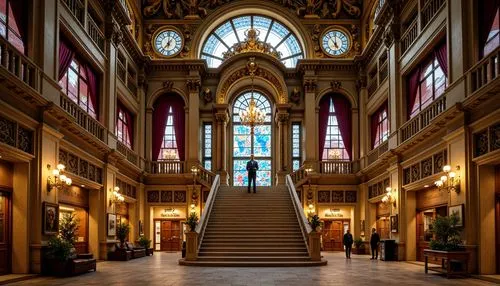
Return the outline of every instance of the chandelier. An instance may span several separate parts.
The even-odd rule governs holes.
[[[68,177],[64,174],[65,165],[61,164],[57,164],[56,169],[51,170],[53,177],[49,176],[47,179],[48,191],[50,192],[52,189],[63,190],[70,186],[72,183],[72,179]],[[50,165],[47,165],[47,167],[50,171]]]
[[[444,175],[440,177],[440,180],[435,181],[435,185],[437,186],[440,191],[445,190],[449,193],[450,191],[454,191],[458,194],[460,191],[460,176],[457,176],[456,172],[451,171],[451,166],[446,164],[443,168]],[[461,168],[457,165],[456,169],[457,173],[460,169]]]
[[[240,110],[239,115],[242,124],[251,128],[251,135],[255,134],[254,133],[254,127],[257,125],[263,124],[265,120],[266,116],[265,112],[261,111],[256,105],[254,98],[253,83],[253,74],[251,74],[252,85],[251,92],[251,99],[248,107],[244,110]]]

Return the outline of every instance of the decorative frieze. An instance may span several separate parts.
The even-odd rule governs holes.
[[[478,157],[494,151],[500,149],[500,122],[490,126],[480,131],[473,134],[473,139],[474,157]]]
[[[16,122],[12,121],[0,116],[0,142],[11,146],[17,148],[22,151],[30,154],[34,154],[33,149],[33,140],[34,132],[21,126]]]
[[[66,165],[66,171],[67,171],[75,175],[89,180],[97,183],[102,184],[102,168],[99,167],[65,150],[61,149],[59,151],[59,163]]]
[[[355,190],[320,190],[322,191],[318,191],[318,203],[356,203],[357,201],[357,191]]]
[[[136,187],[118,179],[116,179],[116,185],[120,188],[119,193],[121,193],[123,195],[133,198],[137,198],[137,192]]]
[[[151,191],[147,191],[147,202],[150,203],[186,203],[187,199],[186,191],[180,190],[179,191],[165,190],[157,191],[159,190],[149,190]]]
[[[406,185],[412,183],[441,172],[443,167],[447,162],[447,151],[446,149],[437,153],[414,164],[407,168],[403,168],[403,184]]]
[[[369,199],[377,197],[382,195],[386,193],[386,188],[389,187],[390,182],[390,178],[386,178],[382,180],[374,183],[368,186],[368,191]]]

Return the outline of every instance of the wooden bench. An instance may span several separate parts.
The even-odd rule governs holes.
[[[465,251],[443,251],[426,249],[423,251],[425,259],[425,273],[427,274],[429,270],[434,271],[445,274],[448,279],[451,276],[469,276],[468,265],[470,253]],[[429,267],[429,261],[440,262],[441,266]],[[452,266],[460,265],[460,269],[458,271]]]

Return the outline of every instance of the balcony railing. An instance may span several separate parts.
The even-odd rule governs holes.
[[[137,165],[139,156],[132,150],[120,141],[117,141],[117,151],[126,157],[128,161],[134,165]]]
[[[379,70],[379,85],[381,85],[383,81],[387,78],[388,74],[388,64],[386,60],[380,67]]]
[[[488,84],[497,79],[500,73],[500,47],[498,47],[486,57],[484,58],[475,65],[466,73],[466,77],[468,89],[466,95],[467,97],[473,95],[477,91]]]
[[[375,92],[378,88],[378,84],[377,79],[375,76],[368,84],[367,88],[368,96],[369,97],[371,97]]]
[[[320,164],[320,173],[323,174],[352,174],[352,170],[353,170],[351,161],[350,161],[331,160],[333,161],[323,161],[319,162]]]
[[[41,88],[41,71],[28,57],[23,54],[16,48],[6,40],[2,37],[0,37],[0,65],[20,80],[35,90],[40,92]]]
[[[134,96],[137,96],[137,85],[135,79],[128,75],[127,78],[127,87],[131,92]]]
[[[104,142],[105,127],[96,120],[94,119],[86,112],[64,94],[62,92],[60,95],[60,107],[63,109],[75,119],[76,123],[100,140]]]
[[[388,142],[387,140],[381,144],[376,148],[370,151],[367,156],[368,164],[366,165],[370,165],[373,163],[384,153],[388,151]]]
[[[212,185],[215,179],[216,175],[210,171],[199,165],[198,167],[199,171],[197,177],[200,180],[204,182],[209,185]]]
[[[299,169],[291,173],[290,176],[294,184],[296,184],[301,181],[307,177],[307,172],[306,172],[304,167],[300,167]]]
[[[417,18],[415,18],[403,34],[401,38],[401,53],[405,53],[417,38],[419,33],[418,28],[417,22]]]
[[[152,174],[180,174],[184,173],[184,168],[185,162],[183,161],[177,161],[170,160],[166,161],[154,161],[150,162],[150,166],[149,171]]]
[[[88,20],[88,33],[93,42],[98,46],[100,50],[104,52],[104,44],[105,46],[104,34],[100,29],[93,19],[89,15]]]
[[[125,84],[126,82],[126,70],[124,66],[121,62],[117,62],[117,74],[119,79]]]
[[[446,2],[446,0],[427,0],[427,1],[421,10],[421,24],[422,30],[426,27],[428,23],[430,23],[433,17],[437,14],[440,9]]]
[[[403,125],[400,129],[400,143],[402,143],[409,139],[415,135],[430,124],[433,119],[435,118],[446,109],[446,97],[447,96],[443,95],[435,100],[431,105],[427,107],[423,110],[415,117],[411,119]]]
[[[81,24],[84,25],[85,10],[85,6],[83,2],[79,0],[63,0],[63,1],[66,5],[70,11]]]

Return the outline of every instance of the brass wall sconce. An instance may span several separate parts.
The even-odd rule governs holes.
[[[382,199],[382,202],[385,204],[389,205],[389,204],[393,206],[394,207],[396,207],[396,199],[394,195],[392,195],[393,190],[392,189],[391,187],[387,187],[386,189],[386,193]]]
[[[125,197],[121,194],[119,192],[120,188],[117,186],[115,186],[110,199],[109,204],[110,206],[114,204],[123,202],[125,201]],[[110,190],[111,192],[111,189]]]
[[[456,172],[452,171],[451,170],[451,166],[446,164],[443,168],[444,175],[439,178],[441,179],[434,182],[436,183],[434,183],[438,188],[441,191],[445,190],[449,193],[452,191],[456,192],[456,194],[460,194],[460,176],[456,174],[460,171],[460,166],[456,165]]]
[[[51,171],[52,175],[53,176],[48,176],[47,181],[47,189],[49,193],[52,189],[62,190],[65,189],[71,185],[72,183],[72,179],[68,177],[64,174],[65,167],[66,166],[62,164],[58,164],[55,169],[51,170],[51,164],[47,164],[47,169]]]

